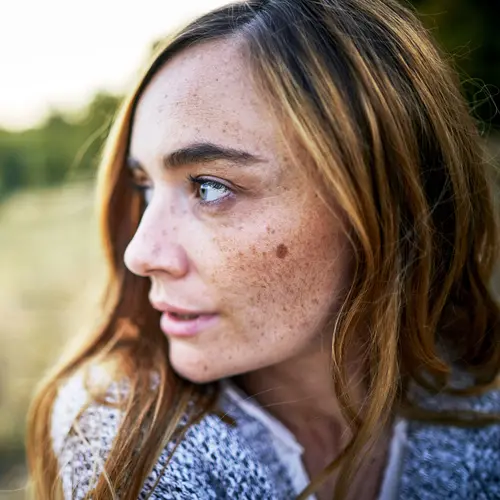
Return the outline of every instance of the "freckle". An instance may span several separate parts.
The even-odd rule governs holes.
[[[281,259],[285,258],[288,253],[288,248],[282,243],[278,245],[276,252],[277,257]]]
[[[161,232],[162,236],[165,237],[166,235],[166,231],[164,228]]]
[[[206,365],[203,366],[203,371],[206,372],[208,371],[208,366]]]

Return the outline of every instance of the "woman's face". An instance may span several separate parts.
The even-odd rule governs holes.
[[[248,68],[236,42],[224,41],[194,47],[178,55],[160,69],[139,100],[132,127],[129,167],[137,184],[143,187],[148,204],[136,233],[126,250],[125,261],[130,271],[151,280],[150,300],[153,306],[163,312],[160,326],[169,339],[171,364],[180,375],[195,382],[206,382],[267,367],[321,349],[326,320],[335,314],[349,280],[349,249],[340,222],[325,207],[288,155],[278,132],[278,127],[252,83]]]

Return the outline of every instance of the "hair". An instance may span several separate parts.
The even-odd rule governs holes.
[[[168,364],[168,343],[158,326],[158,316],[147,302],[148,280],[133,275],[124,267],[123,254],[136,229],[144,206],[139,195],[132,190],[124,167],[136,104],[153,76],[173,56],[197,44],[238,37],[249,71],[282,127],[283,138],[291,149],[303,151],[311,161],[303,164],[327,204],[337,206],[346,214],[355,262],[353,281],[334,327],[331,371],[338,400],[354,434],[349,444],[298,498],[313,493],[336,468],[342,468],[334,498],[344,498],[363,459],[362,451],[392,415],[403,412],[435,422],[462,422],[461,416],[426,412],[412,404],[407,392],[410,383],[436,391],[444,389],[465,396],[493,388],[500,365],[499,309],[489,287],[498,253],[497,228],[488,174],[477,128],[460,91],[458,77],[410,9],[393,0],[252,0],[222,7],[197,19],[160,45],[136,88],[124,102],[107,142],[99,174],[102,237],[110,274],[103,304],[103,325],[74,349],[45,380],[32,404],[28,427],[27,448],[32,487],[37,499],[52,499],[60,489],[57,461],[50,440],[51,411],[61,383],[73,373],[95,363],[114,363],[120,376],[126,376],[128,389],[121,405],[124,417],[103,469],[87,498],[106,499],[119,488],[121,499],[136,499],[165,442],[173,438],[184,414],[191,415],[185,428],[215,408],[217,384],[195,385],[177,376]],[[361,413],[351,397],[345,360],[358,332],[365,332],[362,355],[369,369],[367,376],[369,391]],[[452,388],[450,372],[455,365],[472,375],[470,386],[461,390]],[[193,400],[197,413],[189,412]]]

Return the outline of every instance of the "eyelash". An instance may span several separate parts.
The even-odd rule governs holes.
[[[218,188],[222,188],[228,191],[230,193],[217,200],[213,201],[204,201],[199,199],[198,203],[203,206],[215,206],[220,204],[224,202],[234,191],[226,185],[224,183],[203,177],[196,177],[188,174],[187,178],[193,185],[199,187],[204,184],[210,184],[214,187]],[[196,197],[199,198],[199,196]]]
[[[193,186],[198,187],[204,184],[209,183],[216,187],[221,187],[230,192],[225,196],[218,200],[212,201],[207,201],[199,200],[198,203],[203,206],[213,207],[225,201],[227,197],[231,196],[234,191],[224,183],[203,177],[196,177],[188,174],[187,179]],[[130,179],[131,183],[133,189],[139,192],[145,198],[147,189],[151,189],[151,186],[138,184],[133,178]]]
[[[140,184],[132,177],[129,179],[129,183],[133,190],[143,195],[149,189],[151,189],[151,187],[146,185]]]

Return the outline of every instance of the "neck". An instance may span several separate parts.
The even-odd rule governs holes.
[[[330,372],[330,354],[322,348],[299,358],[291,359],[281,363],[239,376],[234,380],[247,394],[257,400],[259,404],[280,421],[293,433],[304,449],[303,460],[310,477],[314,477],[336,458],[353,437],[351,429],[342,414],[339,402],[336,396]],[[384,432],[374,449],[374,456],[367,469],[363,471],[364,479],[356,489],[357,493],[363,492],[363,498],[372,498],[379,485],[388,442],[388,433]],[[351,361],[347,366],[349,388],[352,393],[353,403],[359,408],[367,394],[360,362]],[[331,498],[334,487],[338,478],[334,473],[317,493],[318,499]],[[351,360],[362,359],[352,355]],[[370,495],[362,488],[368,488]]]
[[[342,415],[330,372],[330,363],[331,355],[322,348],[307,354],[238,377],[234,380],[248,395],[254,397],[259,403],[292,431],[299,441],[307,440],[311,433],[321,433],[323,442],[329,433],[331,438],[326,441],[339,443],[339,435],[346,435],[348,427]],[[356,369],[356,363],[351,363],[349,371],[349,386],[353,393],[355,402],[360,404],[366,393],[361,369]]]

